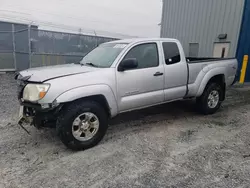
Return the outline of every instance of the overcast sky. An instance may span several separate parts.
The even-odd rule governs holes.
[[[33,24],[38,24],[39,28],[59,30],[79,31],[79,28],[82,28],[82,32],[93,33],[93,28],[97,33],[104,33],[108,34],[119,33],[132,36],[151,37],[157,37],[160,33],[160,28],[159,24],[161,19],[162,0],[0,0],[0,20],[11,20],[18,23],[19,21],[27,23],[33,21]],[[102,31],[108,31],[106,32],[100,32]]]

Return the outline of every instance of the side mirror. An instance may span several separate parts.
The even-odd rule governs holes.
[[[121,72],[125,71],[126,70],[136,68],[138,67],[138,63],[137,59],[133,58],[128,58],[130,59],[126,59],[122,61],[118,67],[118,71]]]

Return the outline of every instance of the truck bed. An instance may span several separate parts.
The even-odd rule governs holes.
[[[186,61],[190,64],[191,63],[201,63],[206,62],[217,61],[235,59],[233,58],[221,58],[207,57],[186,57]]]
[[[230,85],[233,83],[237,69],[237,64],[238,66],[237,60],[234,58],[186,58],[190,60],[188,61],[187,59],[188,67],[188,82],[189,92],[189,96],[195,96],[197,91],[197,87],[200,87],[196,84],[200,83],[200,79],[204,77],[206,73],[215,68],[224,68],[228,74],[225,79],[227,81],[225,85]]]

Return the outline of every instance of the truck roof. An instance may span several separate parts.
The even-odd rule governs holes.
[[[133,43],[138,42],[153,41],[172,41],[176,42],[178,41],[177,39],[169,38],[130,38],[132,39],[127,39],[117,40],[109,42],[107,43]]]

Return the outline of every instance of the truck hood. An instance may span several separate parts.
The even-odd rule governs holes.
[[[18,79],[26,78],[25,80],[29,81],[38,82],[45,82],[45,81],[61,77],[64,77],[72,75],[78,74],[95,71],[100,69],[98,68],[87,66],[83,66],[79,64],[66,64],[64,65],[60,65],[43,67],[35,68],[28,69],[20,72],[19,75]]]

